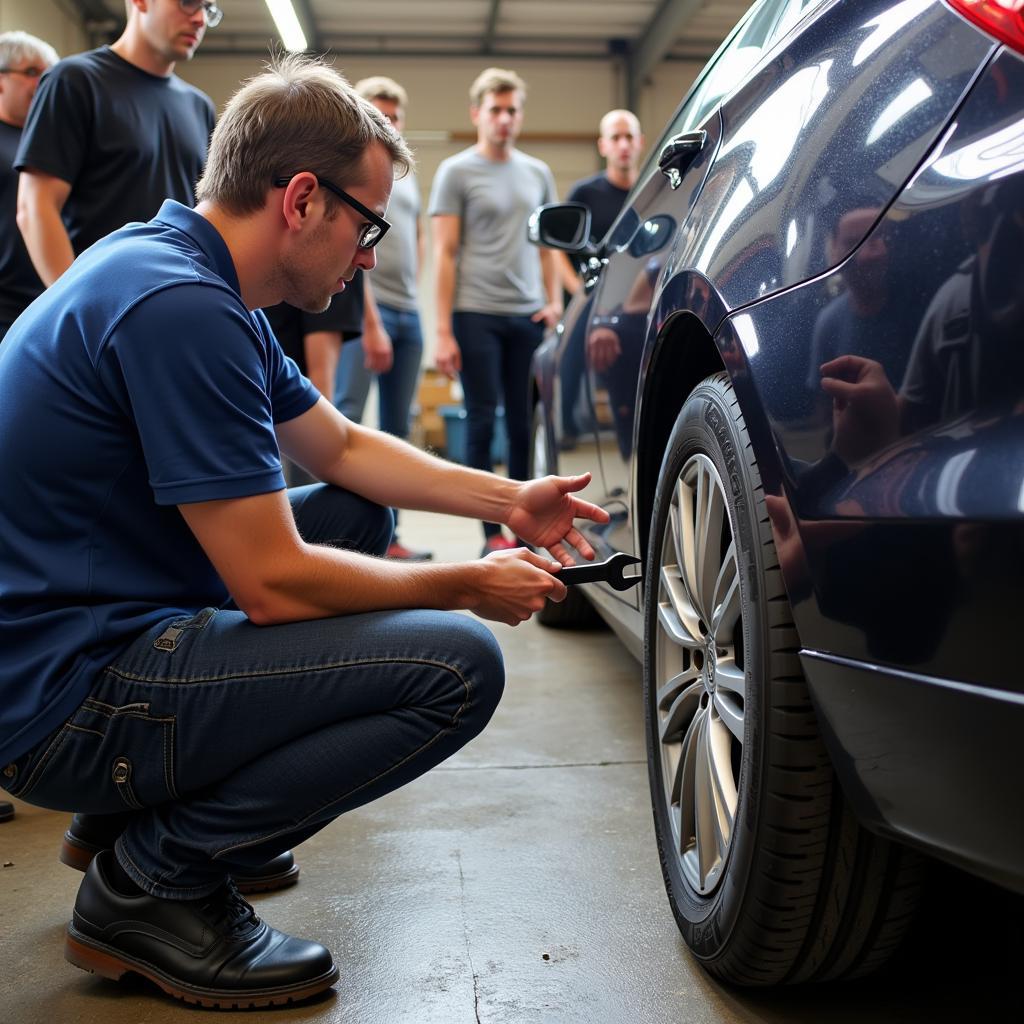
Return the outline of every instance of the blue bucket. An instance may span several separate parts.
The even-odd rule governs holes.
[[[438,407],[438,412],[444,422],[445,436],[445,453],[448,459],[466,465],[468,438],[467,413],[463,406],[447,405]],[[494,432],[491,448],[491,460],[494,465],[507,463],[508,440],[503,407],[497,407]]]

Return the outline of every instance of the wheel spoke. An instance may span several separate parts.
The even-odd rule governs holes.
[[[710,626],[714,610],[714,588],[720,572],[722,527],[725,512],[724,498],[708,466],[700,463],[698,473],[697,520],[695,526],[695,561],[696,573],[694,594],[699,612],[706,625]]]
[[[730,647],[725,648],[727,653],[718,657],[715,676],[716,688],[738,694],[741,698],[745,698],[745,676],[743,670],[736,664],[734,648]]]
[[[663,566],[660,573],[661,593],[667,598],[667,602],[659,601],[658,612],[659,623],[671,639],[677,644],[690,649],[702,646],[697,625],[697,616],[675,567]]]
[[[703,687],[699,679],[681,687],[674,681],[659,693],[659,709],[667,706],[667,712],[659,722],[659,738],[663,744],[680,742],[698,706]],[[680,674],[675,680],[684,681],[688,676],[692,679],[693,672]],[[672,690],[677,691],[673,696]]]
[[[697,856],[700,886],[702,890],[706,887],[707,877],[714,864],[718,848],[717,825],[713,789],[710,755],[708,748],[708,716],[704,714],[700,716],[701,724],[696,745],[696,755],[694,793],[695,848]]]
[[[735,556],[735,541],[728,548],[714,586],[711,631],[716,638],[723,634],[731,634],[740,614],[740,601],[738,569]]]
[[[674,797],[678,799],[680,811],[678,842],[679,846],[678,853],[685,854],[696,831],[695,815],[696,805],[696,775],[698,756],[698,741],[701,734],[701,723],[704,717],[703,713],[697,712],[684,738],[677,773],[677,778],[673,786]]]
[[[697,548],[695,533],[698,513],[695,504],[695,495],[692,487],[681,478],[676,489],[677,500],[673,510],[676,514],[677,523],[675,534],[677,563],[681,582],[686,594],[688,603],[694,611],[695,620],[699,619],[701,612],[698,600],[699,592],[697,578]]]
[[[708,720],[708,771],[713,801],[715,835],[717,842],[717,861],[724,859],[732,829],[737,798],[737,792],[732,770],[731,748],[732,742],[728,732],[709,715]]]
[[[714,705],[719,717],[730,733],[742,744],[744,740],[744,711],[742,703],[735,700],[732,694],[720,690],[714,694]]]

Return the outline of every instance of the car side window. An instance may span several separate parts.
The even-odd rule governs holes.
[[[801,18],[809,8],[816,5],[821,0],[764,0],[750,14],[740,28],[717,54],[700,79],[697,87],[677,116],[671,130],[673,134],[689,131],[699,126],[727,95],[733,91],[754,67],[766,51]]]

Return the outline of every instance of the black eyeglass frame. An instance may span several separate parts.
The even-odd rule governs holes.
[[[48,69],[44,67],[31,66],[23,69],[9,68],[0,68],[0,73],[5,74],[18,74],[29,78],[36,79],[40,78]]]
[[[383,238],[391,228],[391,224],[386,220],[360,202],[348,193],[325,178],[314,174],[319,184],[370,221],[362,227],[357,245],[360,249],[367,250],[374,248]],[[273,182],[274,187],[286,187],[296,175],[276,177]],[[365,237],[371,228],[377,228],[378,234],[367,242]]]
[[[214,0],[178,0],[179,7],[187,14],[195,14],[201,7],[204,11],[206,16],[206,23],[208,28],[212,29],[217,27],[223,19],[223,11]]]

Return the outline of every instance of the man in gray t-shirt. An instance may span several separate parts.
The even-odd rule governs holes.
[[[553,252],[530,247],[526,233],[527,218],[538,205],[556,201],[555,183],[547,165],[514,149],[522,125],[525,84],[514,72],[491,67],[480,74],[470,90],[471,116],[478,133],[477,145],[442,162],[434,179],[429,209],[433,225],[436,278],[437,334],[436,365],[451,377],[460,372],[467,413],[467,459],[472,467],[490,470],[496,406],[503,403],[509,443],[508,472],[512,479],[527,478],[530,435],[528,392],[530,359],[547,326],[553,327],[563,313],[558,268]],[[485,553],[515,545],[495,523],[484,523]]]

